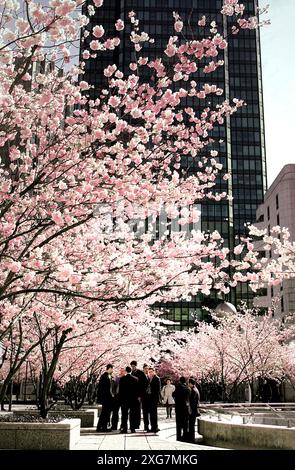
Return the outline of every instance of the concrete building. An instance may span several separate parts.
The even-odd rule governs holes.
[[[264,203],[259,206],[257,210],[257,222],[255,225],[259,228],[266,228],[269,232],[272,227],[278,225],[289,228],[291,241],[295,241],[295,164],[289,164],[284,166],[266,193],[264,199]],[[281,318],[283,323],[287,315],[295,311],[295,280],[285,280],[280,284],[282,285],[267,287],[260,293],[264,294],[254,300],[254,305],[267,308],[274,304],[275,308],[274,313],[274,317]],[[272,258],[273,252],[261,253]],[[261,243],[257,242],[257,249],[263,250]]]

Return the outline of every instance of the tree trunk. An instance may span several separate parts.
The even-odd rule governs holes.
[[[12,383],[12,379],[15,374],[15,372],[14,371],[10,371],[3,383],[1,389],[0,393],[0,397],[1,409],[4,410],[4,402],[7,395],[7,390],[10,383],[11,381]]]
[[[38,406],[41,418],[46,418],[50,409],[51,409],[53,405],[49,405],[49,394],[53,379],[54,373],[56,369],[58,362],[59,356],[62,350],[62,348],[66,339],[67,335],[71,331],[70,329],[63,332],[58,343],[49,368],[48,368],[47,372],[43,377],[43,382],[40,388],[40,393],[38,401]]]

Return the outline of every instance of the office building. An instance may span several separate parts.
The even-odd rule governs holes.
[[[91,96],[96,97],[106,82],[103,72],[104,68],[114,63],[125,73],[129,73],[129,63],[134,60],[133,45],[130,44],[130,24],[127,13],[133,9],[140,21],[140,29],[156,40],[146,45],[139,55],[146,55],[151,59],[162,55],[170,36],[175,34],[174,28],[173,11],[179,12],[184,23],[183,32],[188,39],[192,36],[188,24],[189,19],[196,39],[210,35],[210,22],[216,21],[218,31],[228,39],[228,47],[218,57],[224,60],[224,66],[209,75],[204,75],[201,66],[194,76],[200,87],[207,82],[215,84],[224,90],[224,95],[210,98],[210,107],[214,106],[225,99],[239,98],[247,101],[247,106],[240,110],[212,133],[217,143],[211,147],[219,151],[219,159],[225,170],[232,172],[232,179],[228,181],[219,179],[215,188],[219,191],[226,191],[234,199],[217,203],[210,202],[202,203],[202,230],[207,231],[219,230],[228,246],[232,248],[238,238],[246,233],[245,223],[256,221],[256,208],[262,203],[267,184],[264,133],[260,40],[258,30],[241,30],[237,36],[229,34],[234,19],[230,17],[224,18],[221,14],[222,0],[105,0],[103,5],[90,20],[88,27],[89,32],[95,25],[103,25],[107,35],[116,34],[114,24],[119,17],[124,21],[126,26],[124,31],[120,33],[121,43],[113,52],[98,53],[97,58],[87,61],[84,79],[94,86]],[[179,322],[181,328],[193,325],[193,315],[195,311],[202,318],[201,307],[209,300],[199,297],[193,301],[169,305],[171,313],[169,317]],[[251,294],[246,285],[239,285],[226,299],[237,305],[241,300],[251,300]],[[257,0],[244,0],[245,14],[250,16],[256,13]],[[196,171],[198,162],[187,156],[182,159],[182,166],[188,168],[188,173]],[[188,97],[185,105],[200,109],[204,104]],[[197,25],[198,21],[205,14],[208,25],[204,28]],[[80,47],[87,49],[87,39]]]
[[[295,164],[289,164],[284,166],[266,193],[264,199],[264,203],[259,206],[257,210],[257,221],[255,225],[260,229],[266,229],[270,233],[271,228],[278,225],[289,229],[291,241],[295,241]],[[291,314],[295,313],[295,279],[281,281],[283,282],[276,286],[267,286],[260,291],[260,296],[254,299],[254,305],[258,307],[267,308],[273,307],[273,315],[276,319],[280,319],[284,323],[287,316]],[[275,257],[275,253],[271,250],[265,252],[262,242],[256,242],[256,248],[261,252],[261,256],[270,258]]]

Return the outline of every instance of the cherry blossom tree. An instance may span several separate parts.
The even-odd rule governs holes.
[[[253,247],[252,261],[253,267],[257,272],[252,276],[251,283],[252,290],[269,285],[275,285],[279,284],[284,280],[295,279],[295,242],[290,239],[290,234],[288,228],[285,227],[275,226],[270,229],[269,234],[267,229],[260,230],[255,226],[250,226],[250,235],[256,241]],[[273,256],[261,258],[260,251],[264,251],[267,254],[271,252]]]
[[[41,416],[45,417],[55,402],[49,402],[50,391],[53,383],[62,387],[70,380],[76,384],[84,382],[84,393],[76,403],[76,408],[81,407],[85,399],[89,384],[99,375],[104,368],[106,363],[111,362],[115,365],[115,371],[118,373],[120,367],[126,367],[134,353],[135,347],[137,359],[147,361],[151,356],[156,354],[157,347],[154,340],[154,331],[157,327],[155,321],[155,316],[143,309],[131,314],[124,315],[116,309],[106,309],[96,312],[89,320],[89,311],[79,312],[79,321],[72,322],[73,310],[68,304],[68,326],[66,330],[65,323],[59,329],[56,324],[53,329],[47,322],[43,311],[37,313],[39,317],[35,316],[35,336],[41,340],[30,356],[31,371],[32,379],[36,383],[37,401]],[[50,329],[50,334],[45,335]]]
[[[152,60],[142,55],[130,68],[130,73],[124,76],[115,64],[104,69],[109,84],[95,101],[86,96],[90,86],[83,79],[84,62],[105,50],[112,50],[119,45],[124,23],[119,18],[116,24],[116,37],[107,38],[102,24],[87,32],[88,18],[80,12],[83,0],[51,0],[42,4],[27,0],[21,5],[16,0],[0,0],[0,144],[1,148],[0,211],[0,299],[1,305],[0,340],[4,342],[6,354],[2,366],[4,384],[0,397],[1,401],[11,380],[28,358],[40,350],[46,377],[43,407],[58,364],[70,339],[79,352],[80,337],[86,338],[103,326],[101,314],[110,319],[116,311],[127,317],[160,301],[187,299],[199,293],[209,294],[212,287],[227,293],[231,280],[228,269],[232,262],[229,250],[217,232],[208,235],[192,230],[189,238],[181,231],[175,233],[168,224],[164,235],[157,238],[151,230],[134,233],[134,220],[155,222],[164,207],[168,219],[178,218],[179,226],[196,222],[200,215],[193,205],[205,199],[219,200],[228,196],[213,189],[220,168],[215,149],[205,157],[199,157],[213,141],[209,133],[244,104],[238,99],[222,102],[212,109],[205,105],[211,95],[221,96],[224,91],[209,83],[200,88],[193,78],[199,64],[208,75],[224,63],[216,58],[228,44],[213,24],[211,28],[211,36],[200,40],[183,38],[181,15],[174,13],[175,36],[169,39],[163,58]],[[236,34],[240,28],[258,28],[258,18],[243,18],[243,5],[235,1],[225,0],[222,12],[226,15],[237,15],[237,24],[231,33]],[[137,55],[152,38],[140,31],[136,14],[129,14],[132,26],[131,41]],[[74,66],[71,62],[72,51],[81,34],[89,38],[89,50],[84,50],[81,64]],[[199,171],[189,177],[180,165],[182,155],[191,155],[198,163]],[[205,103],[201,114],[183,104],[188,96]],[[87,9],[90,16],[104,1],[95,0]],[[144,80],[141,71],[153,72],[154,81]],[[52,351],[49,360],[45,351]],[[110,212],[113,225],[108,224]]]
[[[132,298],[130,294],[118,296],[115,291],[101,297],[98,289],[90,296],[90,273],[84,256],[92,237],[97,239],[97,221],[93,221],[95,208],[104,204],[113,209],[115,204],[123,198],[120,214],[121,223],[134,218],[134,205],[146,208],[145,216],[156,215],[164,201],[168,203],[167,212],[169,216],[177,215],[176,207],[188,207],[204,197],[214,198],[226,197],[211,192],[219,165],[213,157],[200,162],[200,173],[188,178],[177,172],[181,153],[195,156],[211,140],[206,137],[216,123],[222,123],[225,115],[234,112],[242,103],[237,101],[232,108],[227,102],[197,118],[191,110],[187,110],[192,125],[188,126],[183,122],[183,112],[178,110],[187,94],[196,95],[195,85],[189,84],[189,90],[165,90],[172,82],[161,62],[143,63],[139,66],[154,68],[157,79],[155,85],[140,82],[138,76],[131,74],[125,78],[115,67],[105,72],[109,78],[109,89],[99,100],[88,102],[81,92],[89,86],[82,81],[76,86],[72,77],[79,72],[76,67],[60,78],[57,70],[33,77],[32,65],[44,60],[44,48],[47,41],[59,44],[64,36],[74,40],[77,33],[74,20],[69,15],[81,1],[51,1],[48,10],[31,2],[27,3],[26,18],[16,23],[18,30],[13,35],[5,25],[3,39],[8,38],[2,48],[2,145],[8,164],[2,167],[2,193],[1,224],[2,238],[1,269],[2,273],[0,299],[4,301],[24,295],[44,292],[114,302]],[[148,238],[126,240],[123,251],[118,237],[126,235],[123,228],[108,241],[104,261],[97,257],[101,266],[120,255],[127,264],[139,253],[151,258],[162,249],[167,259],[183,257],[189,246],[184,244],[176,254],[179,237],[172,236],[169,244],[157,243],[152,249],[147,247]],[[217,39],[204,42],[196,58],[213,57],[226,46],[226,41],[217,35]],[[193,64],[196,59],[195,49],[188,43],[178,51],[179,59],[173,69],[179,70],[181,61]],[[220,249],[214,241],[219,237],[215,235],[207,240],[198,234],[197,245],[204,243],[204,257],[209,255],[218,256]],[[135,295],[135,299],[154,292],[144,283]],[[199,215],[188,210],[182,217],[183,221],[191,221]],[[80,106],[66,118],[65,107]],[[207,87],[201,97],[217,92],[215,88]],[[182,265],[178,271],[176,266],[170,279],[184,270]],[[93,35],[98,38],[104,31],[95,29]],[[30,26],[30,13],[36,24],[35,29]],[[52,52],[47,60],[54,60],[56,53]],[[196,67],[186,72],[188,79]],[[78,23],[84,25],[87,19],[83,17]],[[30,79],[30,91],[24,84]],[[88,239],[84,239],[84,231],[89,232]],[[130,124],[129,117],[133,118],[134,124]],[[66,59],[64,47],[60,47]],[[191,241],[189,248],[194,249]],[[228,254],[221,251],[221,256]]]
[[[291,385],[294,391],[295,391],[295,345],[294,340],[289,342],[288,342],[285,348],[285,353],[283,359],[285,378]]]
[[[250,387],[254,399],[254,385],[258,378],[279,380],[285,376],[286,352],[288,347],[285,340],[293,335],[293,328],[289,331],[282,331],[279,322],[273,320],[272,315],[259,316],[252,310],[246,310],[237,314],[218,318],[218,325],[204,324],[199,325],[198,331],[180,332],[174,334],[164,340],[164,344],[170,352],[164,359],[169,360],[169,354],[171,367],[180,374],[194,376],[201,383],[205,381],[220,384],[223,400],[232,401],[235,397],[239,386],[244,384]]]

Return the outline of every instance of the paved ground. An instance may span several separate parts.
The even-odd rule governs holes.
[[[97,433],[94,428],[81,428],[81,435],[77,450],[216,450],[222,450],[218,448],[206,446],[201,444],[203,437],[196,433],[196,444],[192,444],[176,441],[176,436],[175,419],[166,420],[161,409],[159,411],[159,426],[160,430],[157,434],[147,433],[142,430],[137,431],[135,434],[121,434],[117,431],[106,433]]]
[[[158,414],[159,420],[158,425],[160,430],[157,434],[144,432],[143,430],[139,430],[134,434],[129,433],[125,434],[121,434],[117,431],[106,433],[97,433],[95,428],[81,428],[81,433],[79,442],[75,449],[78,450],[168,450],[221,450],[220,448],[202,445],[202,437],[196,431],[196,444],[185,443],[176,440],[176,431],[175,418],[170,419],[166,419],[166,412],[164,408],[158,407]],[[14,405],[12,409],[35,409],[35,405]]]

